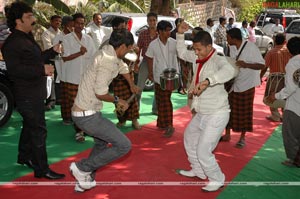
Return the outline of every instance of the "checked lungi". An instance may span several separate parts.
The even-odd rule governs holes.
[[[70,102],[69,104],[68,96],[68,92],[67,83],[62,81],[60,81],[61,97],[61,116],[64,122],[65,121],[70,121],[72,120],[71,115],[71,107],[72,109]]]
[[[157,123],[157,127],[161,128],[165,128],[171,126],[173,126],[173,108],[171,100],[171,96],[172,92],[167,90],[162,90],[159,84],[155,83],[155,97],[157,106],[158,114]]]
[[[80,85],[75,84],[67,83],[69,82],[64,82],[63,84],[63,88],[62,95],[64,99],[63,98],[62,103],[65,105],[62,105],[62,115],[65,115],[66,117],[71,115],[71,109],[74,103],[74,101],[76,97],[78,90],[78,86]],[[76,132],[80,132],[82,130],[76,126],[74,122],[74,128]]]
[[[130,88],[130,87],[127,81],[122,75],[119,75],[115,78],[114,78],[112,82],[114,95],[119,97],[121,99],[126,100],[130,98],[132,94]],[[134,120],[139,118],[139,111],[137,98],[135,97],[133,101],[129,104],[129,108],[126,110],[124,115],[122,116],[118,116],[118,118],[119,122],[123,123],[127,120]]]
[[[255,87],[243,92],[236,92],[232,91],[229,95],[229,102],[231,110],[230,115],[230,119],[227,128],[229,128],[236,132],[252,132],[253,130],[253,105],[255,93]]]

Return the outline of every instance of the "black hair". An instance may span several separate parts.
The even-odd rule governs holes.
[[[157,14],[153,12],[149,12],[147,15],[147,19],[150,17],[155,17],[157,19],[158,18]]]
[[[286,39],[284,34],[283,33],[279,33],[277,34],[276,34],[274,39],[275,43],[275,44],[280,45],[282,45],[285,41]]]
[[[173,28],[171,23],[169,21],[164,20],[160,21],[157,25],[157,31],[159,32],[160,31],[164,31],[168,28],[172,28],[171,29]]]
[[[72,15],[73,19],[74,22],[77,18],[81,18],[85,19],[84,15],[81,13],[74,13],[76,14]]]
[[[183,18],[176,18],[175,22],[176,28],[180,23],[184,22],[184,19]]]
[[[61,19],[61,16],[57,15],[55,15],[51,16],[51,20],[50,18],[51,21],[57,19],[57,18]]]
[[[256,22],[255,21],[251,21],[249,25],[252,27],[256,25]]]
[[[111,22],[112,28],[115,28],[119,26],[120,24],[125,23],[125,22],[124,18],[120,17],[115,17]]]
[[[235,19],[231,17],[230,16],[229,21],[233,20]]]
[[[199,33],[197,32],[202,31],[203,31],[203,28],[202,28],[198,26],[198,27],[193,28],[193,32],[192,30],[193,34]]]
[[[93,19],[97,18],[95,17],[97,16],[101,16],[102,17],[101,13],[96,13],[94,14],[93,15]]]
[[[243,21],[242,22],[242,26],[246,25],[247,24],[249,23],[245,20]]]
[[[212,39],[210,33],[206,32],[208,31],[199,30],[201,31],[197,32],[193,38],[193,43],[200,43],[205,46],[212,45]]]
[[[206,25],[211,25],[209,24],[213,22],[214,21],[210,18],[208,18],[206,22]]]
[[[293,37],[290,39],[289,40],[287,44],[287,47],[290,53],[294,56],[300,54],[300,47],[299,49],[300,43],[300,37]]]
[[[219,20],[220,25],[222,22],[226,21],[226,18],[224,17],[220,17]]]
[[[239,28],[233,28],[227,31],[227,36],[228,34],[231,38],[239,40],[242,40],[242,36],[241,31]]]
[[[134,40],[133,36],[131,32],[124,28],[125,29],[119,29],[113,30],[112,34],[111,35],[109,40],[109,44],[113,46],[114,48],[115,49],[119,47],[123,44],[127,45],[125,46],[127,47],[134,44]]]
[[[70,16],[63,16],[62,19],[62,26],[66,26],[69,22],[73,21],[73,18]]]
[[[8,14],[10,8],[10,5],[6,5],[4,8],[5,15],[7,18]]]
[[[15,29],[16,25],[16,20],[18,19],[22,19],[23,14],[28,13],[33,13],[33,9],[27,4],[23,2],[19,1],[15,2],[14,2],[9,6],[8,10],[7,19],[7,24],[11,31]]]

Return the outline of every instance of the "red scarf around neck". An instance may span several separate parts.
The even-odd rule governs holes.
[[[208,60],[209,60],[214,53],[215,51],[215,49],[213,49],[206,58],[202,59],[198,59],[197,58],[196,63],[200,64],[198,66],[197,74],[196,72],[196,79],[195,84],[196,86],[199,82],[199,75],[201,70],[203,66],[206,62]]]

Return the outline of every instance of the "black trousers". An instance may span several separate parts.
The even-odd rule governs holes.
[[[24,161],[31,160],[35,166],[34,171],[36,174],[41,175],[47,172],[49,167],[48,165],[46,147],[46,140],[47,134],[45,118],[44,101],[43,99],[39,100],[26,99],[18,100],[17,98],[16,103],[18,112],[20,113],[23,119],[23,125],[19,141],[18,156],[18,161]]]

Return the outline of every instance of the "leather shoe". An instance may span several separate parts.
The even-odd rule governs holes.
[[[31,160],[23,161],[22,160],[18,160],[17,163],[23,165],[25,165],[30,168],[33,169],[35,168],[35,166]]]
[[[42,174],[38,174],[36,173],[35,172],[34,177],[39,178],[46,178],[52,180],[57,179],[61,179],[65,177],[65,175],[64,174],[60,174],[53,171],[49,169],[46,173]]]

